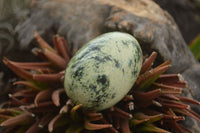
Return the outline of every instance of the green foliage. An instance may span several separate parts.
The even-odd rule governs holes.
[[[196,59],[200,60],[200,33],[190,44],[189,46]]]

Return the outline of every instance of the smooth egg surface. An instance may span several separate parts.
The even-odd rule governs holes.
[[[70,97],[75,104],[81,104],[85,109],[98,111],[106,109],[114,105],[120,101],[129,91],[132,87],[136,80],[139,74],[141,68],[142,62],[142,51],[139,44],[135,38],[129,34],[120,32],[109,32],[111,33],[106,33],[92,40],[82,47],[74,56],[71,60],[66,69],[64,82],[64,86],[69,99]]]

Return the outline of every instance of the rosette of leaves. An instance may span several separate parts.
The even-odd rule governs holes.
[[[74,105],[65,92],[63,86],[63,81],[64,71],[72,55],[64,38],[57,35],[53,36],[54,48],[52,47],[46,42],[35,32],[35,36],[40,47],[32,50],[34,54],[45,61],[42,62],[17,62],[4,58],[3,62],[20,78],[12,84],[12,92],[8,94],[10,99],[1,104],[0,115],[0,121],[1,125],[4,129],[3,133],[11,133],[15,132],[20,133],[56,132],[75,133],[92,133],[96,132],[109,133],[127,133],[136,132],[138,133],[147,132],[167,133],[176,131],[180,133],[191,132],[181,125],[179,121],[185,121],[184,116],[189,116],[199,121],[200,121],[200,116],[191,110],[189,104],[195,104],[200,105],[200,102],[181,96],[183,89],[187,87],[186,82],[181,78],[180,74],[163,74],[170,66],[169,60],[154,68],[152,66],[157,54],[155,51],[146,59],[144,59],[140,74],[136,82],[129,93],[117,104],[110,108],[99,112],[93,111],[87,111],[82,109],[82,105]]]

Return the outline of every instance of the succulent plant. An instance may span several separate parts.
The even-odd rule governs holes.
[[[102,111],[88,110],[83,109],[82,104],[74,104],[65,92],[63,82],[66,67],[73,55],[70,51],[68,46],[64,38],[57,35],[53,36],[54,49],[35,32],[35,36],[41,48],[35,48],[32,50],[35,55],[44,60],[43,62],[17,62],[4,58],[3,62],[20,78],[11,85],[13,92],[8,94],[10,99],[1,104],[0,113],[0,120],[1,126],[5,128],[3,132],[8,133],[16,132],[19,133],[53,132],[78,133],[92,133],[96,132],[111,133],[125,133],[138,132],[136,133],[149,132],[166,133],[176,131],[180,133],[191,132],[178,122],[184,121],[184,116],[189,116],[199,121],[200,121],[200,116],[191,110],[189,104],[195,104],[200,105],[200,102],[181,96],[183,88],[187,88],[186,82],[181,78],[180,74],[163,74],[170,66],[170,62],[167,61],[157,67],[153,67],[153,63],[158,53],[154,52],[146,59],[144,59],[139,76],[129,92],[125,95],[123,99],[113,106]]]

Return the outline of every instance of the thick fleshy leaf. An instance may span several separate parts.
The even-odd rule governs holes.
[[[53,41],[54,39],[54,44],[57,52],[64,58],[67,63],[69,62],[70,58],[68,54],[68,52],[66,48],[68,46],[63,42],[63,38],[57,35],[58,36],[54,36]]]
[[[45,56],[46,56],[47,59],[55,65],[58,69],[63,70],[66,68],[67,64],[67,63],[64,58],[63,58],[55,53],[48,50],[49,49],[44,49],[44,51],[43,51]]]
[[[46,49],[50,50],[51,52],[56,53],[54,49],[42,38],[41,37],[37,32],[36,30],[34,33],[36,39],[40,46],[43,50]]]
[[[43,89],[38,86],[36,85],[38,84],[28,81],[17,81],[12,84],[16,85],[20,84],[25,86],[31,89],[28,90],[34,89],[32,91],[34,90],[37,91],[42,90],[40,89]]]
[[[129,120],[127,119],[121,119],[120,122],[120,129],[122,133],[131,133],[129,125]]]
[[[51,120],[53,119],[54,115],[55,114],[49,113],[46,114],[42,116],[44,117],[41,118],[39,123],[38,124],[39,127],[42,128],[43,128],[48,125]]]
[[[87,118],[88,119],[90,120],[88,121],[96,121],[102,119],[103,117],[102,113],[90,112],[86,112],[85,114]]]
[[[53,91],[51,98],[53,102],[56,106],[60,106],[60,94],[65,92],[66,91],[62,88],[63,89],[60,89]]]
[[[4,63],[5,64],[16,74],[20,77],[29,81],[30,81],[34,80],[32,78],[32,73],[29,72],[24,70],[24,69],[21,68],[14,64],[9,60],[6,58],[5,57],[3,61]]]
[[[32,127],[31,125],[27,130],[26,133],[36,133],[41,131],[41,129],[42,128],[38,127],[39,121],[38,119],[33,125],[32,123]]]
[[[84,125],[85,129],[90,130],[98,130],[112,127],[112,125],[110,124],[94,124],[89,121],[90,120],[85,120],[85,121]]]
[[[19,115],[16,116],[4,121],[5,122],[2,122],[0,126],[13,126],[24,125],[28,125],[32,123],[33,123],[34,119],[34,117],[29,113],[25,113],[27,112],[23,113]]]
[[[171,133],[163,129],[157,127],[151,124],[147,124],[147,125],[140,127],[142,128],[136,129],[138,132],[143,132],[148,133],[146,132],[155,133]]]
[[[67,125],[71,123],[69,122],[72,122],[68,115],[66,114],[59,114],[57,115],[49,122],[48,127],[49,132],[52,132],[54,129],[64,126],[67,128],[68,126]]]
[[[27,62],[17,62],[11,61],[11,63],[23,69],[32,70],[43,69],[47,69],[45,68],[51,67],[52,64],[48,62],[35,62],[31,63]]]
[[[151,56],[147,58],[142,65],[142,67],[140,73],[141,74],[142,74],[150,69],[153,64],[153,62],[154,62],[157,55],[157,54],[158,53],[154,52],[150,55]]]
[[[50,100],[51,98],[52,90],[50,89],[45,89],[47,90],[43,90],[38,93],[35,98],[34,103],[37,107],[38,105],[38,103],[44,101]]]
[[[168,65],[168,62],[166,62],[157,67],[151,70],[146,72],[138,77],[138,78],[136,82],[136,89],[139,90],[146,90],[157,78],[169,68],[170,68],[170,65]]]
[[[34,80],[39,81],[45,83],[56,83],[61,82],[61,77],[64,75],[61,73],[57,73],[55,74],[34,74],[33,77]]]

